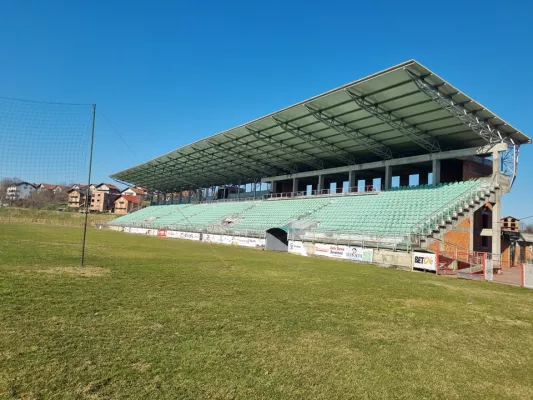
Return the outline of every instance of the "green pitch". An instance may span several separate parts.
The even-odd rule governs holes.
[[[0,398],[47,399],[51,398],[152,399],[342,399],[346,398],[447,399],[533,399],[533,290],[386,269],[373,266],[230,247],[90,229],[88,236],[87,269],[78,269],[80,228],[46,225],[0,224]]]

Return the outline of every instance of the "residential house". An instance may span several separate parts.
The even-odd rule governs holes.
[[[56,185],[53,190],[53,192],[56,196],[57,195],[61,193],[65,193],[68,192],[69,188],[68,186],[60,185]]]
[[[123,190],[121,194],[124,195],[130,196],[134,196],[140,198],[143,202],[146,198],[147,194],[145,190],[141,188],[137,187],[131,187]]]
[[[33,184],[26,182],[19,182],[11,185],[7,188],[6,195],[6,200],[11,200],[28,199],[37,188]]]
[[[131,212],[139,210],[142,206],[143,201],[139,196],[125,195],[124,194],[115,200],[114,209],[114,213],[118,215],[122,215],[127,214]]]
[[[508,216],[501,219],[501,229],[507,231],[518,232],[519,230],[519,226],[520,220],[516,218],[511,216]]]
[[[533,234],[520,231],[520,219],[510,216],[508,216],[501,219],[501,230],[502,234],[501,243],[501,258],[502,266],[507,267],[512,267],[524,263],[533,258]]]
[[[100,183],[98,186],[97,184],[93,190],[92,186],[94,185],[91,185],[91,191],[95,190],[98,191],[113,194],[120,194],[120,189],[116,186],[112,184],[106,183]]]
[[[85,207],[86,195],[86,189],[81,189],[71,188],[68,192],[68,207],[71,208],[81,208]]]
[[[116,186],[112,184],[106,183],[101,183],[97,185],[90,185],[90,201],[89,210],[92,212],[112,212],[114,208],[115,201],[120,195],[120,189]]]
[[[92,212],[113,212],[115,201],[121,194],[105,192],[105,191],[96,190],[90,193],[90,199],[89,210]]]
[[[86,189],[87,187],[87,185],[85,184],[74,184],[69,188],[72,189],[78,189],[78,190],[82,189]]]
[[[49,191],[53,191],[57,186],[58,185],[43,183],[39,183],[41,184],[36,184],[37,190],[38,192]]]

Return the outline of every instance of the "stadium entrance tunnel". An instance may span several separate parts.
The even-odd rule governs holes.
[[[281,228],[271,228],[266,231],[265,250],[275,251],[288,252],[288,235],[287,231]]]

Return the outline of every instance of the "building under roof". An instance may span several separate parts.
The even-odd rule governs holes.
[[[519,145],[531,143],[531,139],[416,61],[411,60],[350,83],[245,124],[179,148],[147,162],[113,174],[112,178],[120,182],[166,192],[190,188],[202,188],[235,183],[246,183],[279,177],[303,176],[314,171],[348,171],[378,162],[400,163],[401,159],[419,156],[438,156],[461,150],[463,155],[490,155],[497,151],[512,150],[512,176],[516,171]]]

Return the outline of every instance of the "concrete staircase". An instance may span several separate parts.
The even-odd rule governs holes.
[[[412,244],[414,248],[418,247],[422,249],[427,249],[430,244],[436,239],[444,242],[444,235],[460,224],[467,218],[473,219],[474,213],[488,202],[493,202],[500,201],[501,196],[509,190],[509,177],[502,174],[497,175],[487,179],[486,183],[482,184],[475,193],[466,193],[463,197],[455,200],[455,204],[448,205],[434,214],[446,214],[437,218],[433,218],[433,221],[429,223],[429,229],[414,238]],[[449,212],[444,209],[447,207],[451,208]]]

